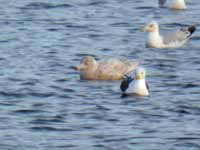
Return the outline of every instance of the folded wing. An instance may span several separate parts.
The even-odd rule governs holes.
[[[128,89],[129,85],[134,79],[132,77],[126,76],[122,81],[120,87],[121,91],[124,92]]]
[[[178,31],[174,32],[172,32],[164,36],[163,37],[163,43],[167,45],[173,43],[178,43],[187,41],[191,35],[195,32],[196,28],[195,26],[190,26],[186,28],[182,28]]]

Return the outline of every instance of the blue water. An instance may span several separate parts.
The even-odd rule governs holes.
[[[155,0],[63,0],[56,1],[48,0],[23,0],[17,1],[12,0],[8,1],[1,1],[0,10],[0,95],[0,149],[7,150],[96,150],[199,150],[200,146],[200,92],[200,64],[199,27],[189,42],[184,47],[175,49],[145,49],[145,40],[146,34],[139,32],[138,28],[151,20],[156,20],[161,24],[160,28],[164,31],[176,30],[183,26],[193,24],[199,24],[200,16],[200,5],[198,0],[187,1],[188,9],[182,12],[158,8]],[[91,55],[99,59],[104,59],[117,56],[126,57],[131,60],[140,62],[147,70],[147,77],[150,87],[151,97],[130,97],[122,98],[119,88],[120,81],[81,81],[77,72],[71,69],[72,65],[79,64],[80,59],[86,55]]]

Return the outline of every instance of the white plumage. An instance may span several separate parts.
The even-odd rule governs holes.
[[[159,28],[159,24],[155,21],[153,21],[149,23],[140,29],[142,30],[140,31],[146,32],[144,31],[148,32],[148,35],[146,43],[146,47],[153,48],[173,48],[183,46],[188,40],[193,33],[194,31],[195,33],[196,28],[195,26],[191,26],[184,28],[179,29],[181,30],[171,32],[165,35],[160,35]]]

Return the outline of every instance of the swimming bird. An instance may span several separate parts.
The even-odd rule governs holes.
[[[167,4],[167,0],[159,0],[159,6],[162,7],[166,6],[173,10],[182,10],[186,9],[186,4],[184,0],[168,0],[168,2]]]
[[[140,67],[138,67],[135,71],[135,78],[133,78],[130,76],[126,76],[122,81],[120,87],[121,91],[126,94],[135,94],[141,96],[148,96],[149,94],[149,87],[145,79],[145,77],[146,73],[144,68]]]
[[[148,37],[146,43],[146,47],[151,48],[171,48],[180,47],[184,45],[195,31],[196,29],[197,28],[193,25],[187,27],[181,28],[181,29],[177,31],[169,32],[168,34],[164,35],[160,35],[159,30],[159,25],[156,21],[152,21],[140,29],[140,31],[144,32],[148,32]]]
[[[124,75],[129,74],[127,73],[134,71],[138,64],[137,62],[131,62],[125,59],[122,59],[112,58],[105,61],[97,62],[94,57],[90,56],[85,56],[81,61],[80,65],[73,67],[75,70],[79,70],[80,72],[80,77],[81,79],[90,80],[118,80],[122,79]]]

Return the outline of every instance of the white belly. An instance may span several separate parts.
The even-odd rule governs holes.
[[[126,92],[128,94],[135,94],[143,96],[148,96],[149,94],[149,92],[146,86],[145,80],[136,80],[132,82],[129,86],[129,87]]]
[[[153,48],[163,48],[164,47],[163,42],[163,40],[161,36],[157,33],[151,32],[153,33],[149,33],[148,38],[146,43],[146,47]]]

